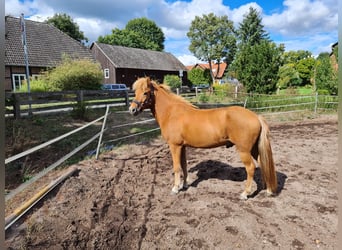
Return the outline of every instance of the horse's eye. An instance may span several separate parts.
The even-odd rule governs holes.
[[[146,96],[147,94],[147,92],[144,92],[146,93],[142,94]]]

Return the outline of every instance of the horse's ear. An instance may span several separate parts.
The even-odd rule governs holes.
[[[148,77],[150,76],[146,77],[146,81],[148,86],[152,85],[152,81],[150,77]]]

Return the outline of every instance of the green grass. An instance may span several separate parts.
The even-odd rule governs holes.
[[[312,88],[298,88],[297,90],[299,95],[310,95],[314,94],[314,90],[313,92]]]
[[[311,95],[315,94],[315,93],[311,87],[299,87],[301,88],[296,88],[284,89],[279,91],[279,95]]]

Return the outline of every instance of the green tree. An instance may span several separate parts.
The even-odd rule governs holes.
[[[296,51],[292,51],[284,52],[283,56],[284,58],[284,64],[286,64],[290,63],[295,64],[299,62],[301,60],[307,58],[312,57],[312,53],[310,51],[302,50],[298,50]]]
[[[301,78],[301,82],[296,86],[304,86],[311,85],[311,81],[313,76],[315,61],[313,57],[311,52],[306,50],[299,50],[295,51],[292,51],[284,52],[283,57],[285,66],[287,64],[295,65],[294,66],[295,70],[299,73],[299,77]]]
[[[285,88],[300,86],[302,82],[302,80],[299,75],[298,71],[295,69],[295,65],[293,63],[289,63],[284,65],[279,68],[278,75],[279,79],[277,85],[279,89],[287,89]]]
[[[232,69],[237,79],[242,82],[248,92],[265,93],[273,93],[276,89],[276,84],[278,81],[278,70],[282,63],[282,54],[284,50],[283,45],[278,46],[269,40],[268,34],[264,31],[261,18],[258,12],[254,9],[250,8],[248,13],[245,16],[237,31],[239,40],[238,47],[239,49],[233,62]]]
[[[107,44],[123,46],[127,47],[136,48],[147,49],[146,41],[141,37],[138,33],[129,31],[125,29],[121,30],[116,28],[117,29],[112,30],[112,34],[111,35],[101,36],[98,38],[98,42]],[[148,48],[152,49],[151,47]]]
[[[63,32],[67,34],[71,37],[80,42],[84,42],[82,41],[88,42],[88,38],[85,37],[83,32],[81,31],[80,30],[78,24],[75,22],[73,20],[70,16],[64,13],[62,14],[55,14],[54,16],[47,19],[46,22],[47,23],[51,24]]]
[[[315,65],[316,61],[313,57],[308,57],[298,61],[295,67],[298,72],[300,77],[302,80],[302,86],[312,85],[311,84],[311,80],[313,76],[314,72]]]
[[[208,69],[203,70],[198,68],[194,68],[188,72],[188,78],[192,84],[192,85],[207,84],[211,81],[211,77],[210,72]]]
[[[134,32],[140,35],[142,40],[148,41],[152,50],[163,51],[164,49],[165,36],[161,29],[161,28],[158,27],[154,21],[148,19],[143,17],[144,18],[138,18],[130,20],[127,24],[125,28],[126,30]]]
[[[275,43],[264,40],[259,43],[252,46],[246,46],[239,52],[239,56],[234,61],[233,67],[238,78],[243,84],[248,92],[261,93],[268,94],[273,93],[276,89],[276,85],[278,81],[278,71],[282,61],[281,56],[283,52],[283,48],[280,46],[278,47]]]
[[[202,15],[202,17],[196,16],[194,20],[191,23],[189,31],[187,35],[190,40],[189,50],[193,53],[195,57],[202,61],[208,62],[210,68],[210,72],[212,80],[210,84],[213,82],[215,77],[212,70],[212,63],[216,62],[219,64],[225,60],[228,64],[233,60],[235,54],[236,48],[236,38],[234,29],[233,22],[229,20],[227,16],[223,16],[219,17],[211,13],[207,15]]]
[[[262,24],[262,19],[256,9],[250,7],[248,13],[244,15],[244,17],[243,21],[239,24],[239,28],[237,32],[239,39],[241,45],[251,45],[251,46],[259,43],[264,40],[269,40],[269,34],[264,30],[264,26]]]
[[[159,51],[163,51],[164,47],[165,37],[161,29],[152,21],[146,18],[136,18],[138,19],[133,19],[128,22],[125,28],[121,30],[117,28],[113,29],[111,34],[103,36],[99,36],[98,41],[99,42],[114,45],[152,50]]]
[[[333,95],[337,95],[338,93],[338,85],[337,76],[335,72],[332,67],[330,58],[328,53],[322,53],[318,56],[317,60],[315,72],[315,77],[314,81],[315,83],[316,89],[318,92],[325,93]]]

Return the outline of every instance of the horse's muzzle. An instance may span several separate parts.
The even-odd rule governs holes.
[[[135,116],[139,114],[141,112],[139,108],[137,107],[129,107],[129,112],[130,114]]]
[[[135,116],[139,114],[142,110],[142,103],[134,99],[131,104],[129,108],[129,110],[130,114]]]

